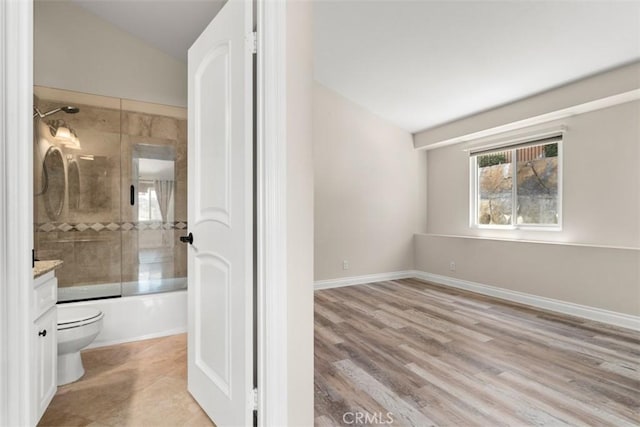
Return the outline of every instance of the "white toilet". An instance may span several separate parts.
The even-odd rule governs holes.
[[[91,343],[102,329],[102,324],[103,314],[99,309],[90,307],[78,307],[62,305],[58,305],[57,338],[58,336],[58,358],[57,367],[58,385],[64,385],[75,381],[79,379],[84,375],[84,371],[80,351]]]

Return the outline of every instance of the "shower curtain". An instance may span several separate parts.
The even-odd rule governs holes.
[[[166,223],[168,219],[169,208],[174,189],[175,184],[173,180],[154,180],[154,187],[156,195],[158,201],[163,223]]]

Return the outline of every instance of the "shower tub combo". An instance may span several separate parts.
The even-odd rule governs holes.
[[[40,87],[34,90],[34,244],[37,259],[59,259],[65,262],[57,272],[59,307],[95,307],[104,314],[102,329],[91,347],[186,332],[186,303],[187,273],[186,246],[178,240],[187,228],[186,109]]]

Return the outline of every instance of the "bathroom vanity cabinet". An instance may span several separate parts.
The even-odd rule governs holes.
[[[39,421],[55,394],[57,389],[57,303],[57,280],[52,270],[34,279],[34,287],[31,316],[33,320],[32,337],[32,387],[34,426]]]

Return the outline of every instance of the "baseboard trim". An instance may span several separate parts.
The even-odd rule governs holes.
[[[500,299],[523,304],[538,308],[630,329],[640,332],[640,316],[636,316],[544,297],[483,284],[417,270],[402,271],[356,276],[334,279],[314,281],[314,290],[318,290],[350,286],[392,280],[414,278],[442,285],[465,290]]]
[[[382,281],[403,279],[408,278],[414,278],[416,272],[412,270],[405,270],[407,271],[402,271],[355,276],[350,277],[315,281],[314,284],[314,290],[328,289],[362,284],[373,283]]]
[[[84,350],[103,347],[120,344],[126,343],[146,340],[169,336],[187,333],[187,327],[179,327],[155,333],[132,337],[130,337],[108,341],[101,341],[95,342],[86,347]]]
[[[569,315],[605,323],[638,331],[640,331],[640,317],[573,303],[563,301],[505,289],[474,282],[464,280],[420,271],[414,271],[414,277],[422,280],[469,291],[497,298]]]

